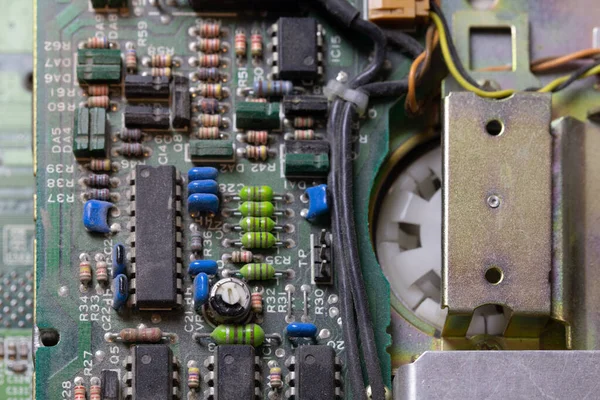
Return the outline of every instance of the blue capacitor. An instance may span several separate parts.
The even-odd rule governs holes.
[[[195,167],[190,169],[188,173],[188,179],[190,182],[198,180],[215,180],[218,175],[218,170],[213,167]]]
[[[89,232],[104,233],[108,233],[111,231],[108,222],[108,212],[113,206],[113,204],[109,202],[97,200],[88,200],[84,205],[82,219],[85,227]]]
[[[210,179],[206,179],[204,180],[199,180],[191,181],[188,185],[188,195],[199,193],[218,194],[218,185],[217,181]]]
[[[219,209],[219,199],[216,195],[212,194],[197,193],[189,196],[188,199],[188,211],[192,217],[197,217],[205,213],[217,214]]]
[[[327,184],[322,184],[320,185],[311,187],[305,190],[305,194],[309,200],[309,206],[308,211],[305,217],[310,221],[314,221],[320,217],[329,214],[329,208],[327,192]]]
[[[113,303],[112,307],[116,310],[118,310],[126,305],[128,299],[129,291],[129,286],[127,277],[122,274],[115,277],[113,281]]]
[[[112,270],[113,278],[115,278],[119,275],[126,274],[126,248],[122,243],[118,243],[113,246],[112,255]]]
[[[209,275],[216,275],[218,270],[218,265],[216,261],[212,260],[196,260],[191,262],[188,268],[188,274],[191,276],[195,276],[202,273]]]
[[[316,338],[318,330],[317,326],[311,323],[290,323],[286,329],[286,333],[288,337],[295,337],[312,338]]]
[[[203,273],[199,273],[194,279],[193,294],[194,292],[194,306],[197,311],[205,304],[209,297],[209,279],[207,274]]]

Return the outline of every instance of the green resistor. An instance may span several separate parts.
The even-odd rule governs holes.
[[[239,208],[239,212],[246,217],[272,217],[275,213],[275,208],[273,203],[264,201],[265,202],[260,202],[246,201],[241,204]]]
[[[277,226],[274,220],[268,217],[245,217],[240,220],[239,225],[241,229],[245,232],[270,232],[274,230],[279,230],[282,228]]]
[[[271,248],[275,246],[282,245],[282,243],[277,241],[277,240],[273,234],[266,232],[246,232],[241,237],[241,241],[236,243],[237,246],[242,246],[249,249],[264,249]]]
[[[241,268],[239,272],[246,280],[251,281],[261,281],[273,279],[275,277],[276,271],[273,265],[265,263],[250,263],[245,265]]]
[[[273,189],[269,186],[245,186],[240,190],[239,195],[240,199],[244,201],[253,201],[257,202],[272,201],[274,197]]]
[[[196,334],[193,336],[197,339],[208,337],[212,338],[217,345],[250,345],[254,347],[261,346],[264,342],[266,337],[270,337],[279,339],[279,337],[275,335],[265,335],[263,328],[256,324],[249,324],[245,325],[220,325],[215,328],[211,334]]]

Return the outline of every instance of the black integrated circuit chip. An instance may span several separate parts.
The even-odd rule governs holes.
[[[173,357],[171,349],[166,345],[137,345],[133,347],[132,360],[132,378],[131,389],[132,399],[156,400],[173,399]]]
[[[281,17],[276,24],[276,39],[274,43],[277,55],[274,60],[273,72],[279,79],[297,81],[312,81],[317,79],[321,72],[321,57],[317,21],[313,18],[299,18]]]
[[[168,100],[170,93],[170,87],[169,78],[165,76],[159,76],[155,77],[150,75],[146,76],[142,75],[127,75],[125,78],[125,96],[129,99],[163,99]]]
[[[335,359],[335,352],[332,347],[324,345],[312,345],[308,346],[300,346],[296,349],[294,368],[294,400],[334,400],[338,397],[337,389],[339,385],[338,374],[339,367]]]
[[[216,382],[214,400],[237,400],[242,399],[249,400],[256,398],[256,386],[255,377],[256,373],[255,350],[252,346],[238,345],[223,345],[217,347],[214,369]]]
[[[134,305],[139,309],[161,310],[174,308],[181,304],[181,283],[178,274],[178,266],[181,256],[179,246],[180,190],[177,173],[175,166],[162,166],[154,167],[139,165],[135,169],[134,192],[135,205],[134,209],[135,221],[134,226],[135,238],[132,244],[134,251],[135,284]]]
[[[120,400],[120,387],[119,376],[117,371],[109,370],[102,370],[101,375],[101,390],[103,400]]]
[[[313,95],[294,95],[292,96],[285,96],[283,100],[283,110],[286,117],[305,116],[326,117],[328,113],[328,101],[326,97]]]
[[[172,127],[176,129],[181,129],[186,127],[190,124],[191,114],[191,103],[189,89],[189,79],[181,76],[174,76],[173,78],[171,99]]]
[[[170,113],[168,107],[159,105],[129,105],[125,107],[124,118],[125,126],[129,128],[134,128],[160,130],[166,130],[170,128]]]

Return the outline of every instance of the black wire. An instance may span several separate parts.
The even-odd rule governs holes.
[[[388,43],[388,45],[394,47],[398,49],[402,52],[408,54],[411,58],[415,58],[425,50],[423,45],[417,40],[411,36],[403,32],[396,31],[392,30],[384,30]]]
[[[444,27],[446,34],[448,46],[451,57],[455,64],[456,68],[463,77],[466,80],[472,85],[478,88],[483,90],[479,84],[471,77],[464,67],[456,49],[447,20],[439,7],[434,0],[430,4],[431,10],[439,16]]]
[[[355,32],[368,36],[374,43],[375,48],[374,52],[374,56],[372,61],[367,68],[349,82],[349,87],[353,89],[373,81],[382,69],[386,60],[387,50],[387,40],[385,35],[381,29],[374,24],[361,18],[357,18],[353,22],[350,27]]]
[[[359,90],[374,98],[381,97],[399,97],[404,94],[408,91],[408,79],[401,79],[403,80],[391,81],[377,82],[364,85],[359,88]]]
[[[356,318],[353,305],[352,292],[349,286],[349,281],[346,269],[345,254],[340,245],[339,237],[341,237],[339,211],[337,207],[333,207],[332,212],[332,230],[335,240],[333,240],[333,255],[335,268],[337,272],[338,291],[340,296],[341,304],[341,316],[343,323],[343,332],[345,344],[347,373],[346,383],[351,385],[354,400],[364,400],[366,397],[364,386],[364,380],[360,363],[360,355],[358,345],[358,338],[356,334]],[[337,147],[341,135],[335,134],[339,125],[343,105],[343,101],[337,100],[332,107],[330,115],[330,125],[328,129],[330,133],[330,140],[335,148]],[[332,194],[339,193],[339,185],[336,174],[332,173],[329,177],[329,187]],[[331,166],[333,171],[337,171],[337,158],[332,157]]]
[[[588,72],[592,69],[600,65],[600,60],[585,66],[581,67],[572,73],[567,80],[552,90],[553,94],[566,88],[576,81],[580,79]]]

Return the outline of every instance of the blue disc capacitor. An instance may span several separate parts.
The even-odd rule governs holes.
[[[191,181],[188,185],[188,195],[199,193],[218,194],[218,185],[217,181],[210,179],[205,179],[203,180],[199,180]]]
[[[288,325],[286,329],[286,333],[288,337],[314,338],[317,336],[318,330],[317,326],[311,323],[305,323],[295,322]]]
[[[126,248],[122,243],[118,243],[113,246],[112,255],[112,271],[113,279],[119,275],[126,274]]]
[[[207,274],[203,273],[199,273],[194,279],[193,285],[194,301],[194,306],[196,310],[200,310],[203,305],[205,304],[209,297],[209,279]]]
[[[218,270],[218,265],[216,261],[212,260],[196,260],[191,262],[188,268],[188,274],[191,276],[195,276],[202,273],[209,275],[216,275]]]
[[[313,221],[329,213],[329,207],[327,193],[327,184],[322,184],[320,185],[311,187],[305,190],[305,194],[308,198],[309,202],[309,206],[308,211],[305,216],[309,221]]]
[[[188,173],[188,179],[190,182],[198,180],[216,180],[219,173],[217,169],[213,167],[195,167],[190,169]]]
[[[203,214],[209,213],[212,214],[217,214],[219,209],[219,199],[216,195],[212,194],[199,193],[195,193],[188,197],[188,210],[189,214],[193,217],[197,217]]]
[[[110,227],[108,223],[108,212],[113,206],[113,204],[109,202],[97,200],[88,200],[84,205],[82,218],[84,226],[88,231],[98,233],[110,233]]]
[[[129,291],[129,285],[127,277],[122,274],[115,277],[113,281],[113,302],[112,306],[115,310],[119,310],[121,308],[126,305],[128,299]]]

